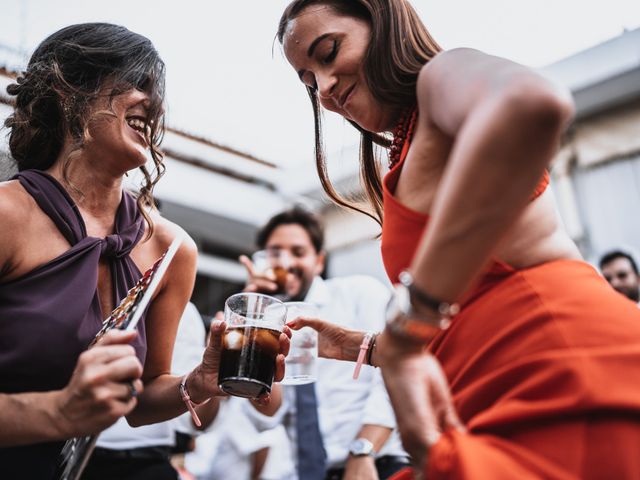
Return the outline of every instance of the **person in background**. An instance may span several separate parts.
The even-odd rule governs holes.
[[[221,401],[220,410],[214,422],[206,432],[196,438],[196,448],[185,455],[185,468],[199,480],[227,480],[231,478],[235,480],[281,480],[290,476],[294,469],[290,453],[290,445],[283,426],[278,426],[270,430],[259,431],[251,421],[245,410],[246,399],[230,397]]]
[[[286,478],[298,478],[302,480],[329,479],[385,479],[408,465],[409,461],[394,431],[395,421],[379,372],[370,367],[364,367],[357,382],[353,378],[353,364],[318,358],[316,382],[308,385],[290,386],[277,386],[272,390],[272,402],[267,407],[245,403],[247,413],[260,430],[267,430],[281,424],[285,425],[291,441],[292,454],[298,473]],[[256,235],[258,248],[273,251],[286,251],[291,259],[285,295],[292,300],[310,302],[318,307],[320,317],[329,319],[347,329],[380,330],[384,324],[384,308],[389,298],[389,289],[372,277],[357,275],[324,280],[320,276],[325,269],[324,234],[322,225],[315,216],[301,208],[297,207],[278,214],[271,218]],[[257,273],[248,257],[242,257],[241,261],[250,273],[245,290],[267,293],[275,292],[278,287],[271,279]]]
[[[620,250],[613,250],[603,255],[599,262],[599,267],[604,277],[614,289],[636,303],[640,303],[640,276],[636,263],[631,255]]]
[[[276,32],[286,57],[310,97],[315,121],[316,166],[326,193],[337,203],[367,213],[381,223],[381,251],[389,279],[395,286],[385,326],[372,351],[372,363],[380,365],[404,445],[423,479],[640,478],[637,447],[640,437],[640,310],[614,291],[590,264],[584,262],[557,215],[547,170],[574,112],[570,95],[527,67],[468,48],[443,51],[407,0],[294,0],[284,10]],[[355,204],[338,193],[330,181],[322,150],[322,108],[338,113],[361,132],[360,170],[369,205]],[[364,336],[315,323],[334,347],[325,355],[353,361]],[[377,159],[374,144],[389,148],[388,174]]]

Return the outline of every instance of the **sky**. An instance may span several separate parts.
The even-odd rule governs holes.
[[[105,21],[121,24],[151,39],[167,64],[167,124],[254,155],[287,168],[312,163],[313,125],[310,106],[305,91],[273,40],[279,17],[289,0],[175,0],[112,0],[108,2],[92,0],[0,0],[0,44],[30,52],[50,33],[69,24],[90,21]],[[640,27],[640,1],[636,0],[457,0],[412,0],[413,4],[431,33],[444,48],[472,47],[535,67],[544,66],[632,29]],[[327,151],[336,151],[356,140],[351,127],[333,114],[327,114],[326,141]]]

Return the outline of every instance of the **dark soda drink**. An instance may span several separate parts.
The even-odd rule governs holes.
[[[219,385],[221,389],[230,395],[247,398],[256,398],[262,394],[270,393],[275,371],[275,362],[279,349],[279,343],[280,331],[273,329],[246,325],[227,328],[224,335],[219,374]]]
[[[276,293],[282,294],[286,293],[286,289],[288,273],[287,269],[281,266],[275,266],[271,268],[275,276],[275,280],[278,286],[278,289]]]

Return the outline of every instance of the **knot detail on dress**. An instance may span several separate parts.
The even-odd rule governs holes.
[[[116,234],[112,234],[107,236],[102,240],[101,245],[101,257],[104,256],[110,258],[121,258],[129,253],[130,249],[123,249],[124,242],[120,236]]]

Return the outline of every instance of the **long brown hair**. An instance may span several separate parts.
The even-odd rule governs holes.
[[[61,151],[67,133],[73,141],[73,149],[63,165],[63,177],[72,188],[67,176],[69,164],[82,148],[89,136],[88,127],[92,117],[99,115],[113,115],[112,110],[91,112],[91,106],[108,84],[111,88],[110,99],[133,88],[140,89],[149,95],[146,123],[148,145],[156,169],[151,174],[145,166],[140,167],[146,181],[138,193],[137,204],[149,227],[147,238],[153,233],[153,224],[146,207],[153,207],[153,188],[164,172],[163,155],[159,147],[164,133],[165,66],[150,40],[121,26],[105,23],[85,23],[65,27],[46,38],[33,53],[26,69],[7,89],[8,94],[16,96],[14,112],[4,122],[9,131],[9,148],[19,170],[32,169],[44,170],[52,166]]]
[[[287,6],[280,19],[277,34],[278,41],[282,44],[287,25],[311,5],[326,5],[340,15],[349,16],[367,21],[371,28],[371,40],[363,61],[363,67],[367,84],[375,99],[393,109],[400,111],[412,108],[416,105],[416,84],[420,69],[442,49],[431,36],[413,8],[406,0],[294,0]],[[368,211],[365,207],[342,196],[336,191],[329,178],[322,143],[322,128],[320,103],[316,91],[307,86],[314,113],[316,166],[321,183],[328,196],[337,204],[365,214],[381,224],[383,215],[382,208],[382,191],[380,165],[375,157],[374,144],[386,147],[390,145],[389,139],[377,133],[365,131],[353,122],[349,122],[361,132],[360,153],[360,174],[366,195],[373,212]]]

